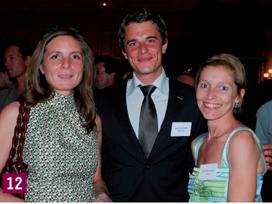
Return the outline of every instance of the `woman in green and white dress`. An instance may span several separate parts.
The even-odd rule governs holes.
[[[32,57],[31,64],[27,73],[27,90],[25,99],[30,108],[30,113],[25,142],[23,149],[23,161],[28,167],[27,192],[25,195],[25,201],[38,202],[78,202],[111,201],[107,194],[107,189],[101,175],[100,155],[101,139],[101,122],[96,114],[92,91],[93,79],[93,59],[91,50],[80,33],[76,30],[72,28],[58,28],[46,33],[36,48]],[[19,102],[14,102],[7,106],[0,114],[0,170],[2,170],[7,160],[11,146],[15,126],[19,108]],[[4,193],[0,190],[0,201],[23,201],[10,194]]]
[[[262,186],[263,176],[266,171],[265,161],[260,143],[254,132],[235,119],[234,112],[240,108],[245,92],[245,72],[244,67],[238,58],[229,54],[221,54],[209,58],[200,68],[196,77],[196,90],[197,102],[200,110],[207,121],[208,132],[195,139],[192,143],[192,150],[195,161],[195,167],[189,181],[188,188],[191,202],[248,202],[261,201],[260,191]]]

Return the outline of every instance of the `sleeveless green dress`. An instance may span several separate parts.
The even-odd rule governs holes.
[[[222,156],[222,163],[221,161],[222,166],[217,168],[216,178],[208,180],[203,180],[199,179],[200,169],[199,167],[194,167],[192,175],[190,175],[188,186],[188,190],[190,197],[190,202],[227,202],[228,191],[229,171],[228,153],[230,140],[234,136],[236,132],[243,130],[250,131],[257,143],[261,152],[262,152],[262,148],[258,139],[254,132],[250,129],[246,127],[238,127],[233,130],[230,135],[225,144]],[[261,195],[261,189],[263,181],[263,177],[266,171],[266,168],[263,174],[257,174],[257,184],[255,200],[257,202],[262,202]],[[199,160],[198,159],[198,154],[200,147],[203,142],[204,138],[206,137],[206,133],[201,135],[196,139],[194,147],[193,146],[195,161]],[[264,166],[265,164],[265,160],[263,155]]]
[[[31,109],[29,121],[23,153],[24,162],[29,166],[29,173],[27,181],[27,188],[28,192],[25,195],[25,200],[29,202],[91,202],[95,200],[95,195],[93,183],[94,175],[96,171],[98,154],[96,134],[93,132],[87,134],[86,130],[81,126],[80,117],[77,111],[73,97],[73,95],[68,96],[64,96],[56,93],[51,99],[43,103],[39,103]]]

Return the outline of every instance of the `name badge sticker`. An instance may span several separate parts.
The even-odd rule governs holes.
[[[217,163],[214,163],[210,164],[203,164],[200,166],[199,179],[202,180],[211,180],[216,178],[218,168],[218,164]]]
[[[192,122],[173,122],[172,124],[171,133],[171,137],[177,137],[186,136],[190,136],[191,132],[191,130]]]

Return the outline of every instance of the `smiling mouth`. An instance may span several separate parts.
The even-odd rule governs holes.
[[[140,62],[147,62],[151,60],[153,58],[150,57],[148,58],[143,58],[137,60]]]
[[[69,79],[73,77],[73,75],[69,74],[62,74],[57,76],[60,78],[63,79]]]
[[[218,108],[222,106],[220,104],[208,103],[203,103],[206,108]]]

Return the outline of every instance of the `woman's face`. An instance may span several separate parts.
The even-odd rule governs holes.
[[[44,74],[47,81],[50,86],[57,92],[63,95],[70,95],[75,87],[79,85],[81,81],[83,73],[83,55],[82,50],[78,41],[74,37],[66,35],[67,36],[59,36],[50,41],[47,46],[44,55],[43,59],[43,63],[40,67],[41,72]]]
[[[233,109],[234,103],[239,102],[240,97],[238,97],[237,91],[237,87],[234,81],[234,77],[232,72],[222,65],[218,65],[214,66],[210,65],[210,66],[205,67],[201,73],[199,82],[197,86],[196,94],[198,106],[204,117],[208,120],[216,120],[221,118],[227,115],[233,114]]]

